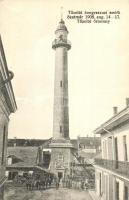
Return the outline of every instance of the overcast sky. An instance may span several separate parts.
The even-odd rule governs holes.
[[[51,44],[55,37],[54,32],[60,19],[60,7],[64,6],[64,19],[69,32],[69,39],[72,43],[72,48],[68,53],[69,83],[69,104],[70,126],[70,137],[75,139],[78,135],[82,136],[91,135],[93,130],[102,123],[109,119],[113,115],[112,106],[118,106],[121,111],[125,106],[125,98],[129,96],[129,1],[123,0],[119,0],[115,1],[111,0],[105,1],[97,0],[56,0],[0,0],[0,28],[7,61],[9,69],[14,72],[15,76],[12,82],[18,108],[15,114],[11,115],[10,119],[9,134],[9,138],[17,137],[18,138],[37,138],[42,139],[52,137],[53,117],[53,102],[54,74],[55,52],[51,49]],[[119,10],[121,13],[120,20],[114,20],[109,24],[79,24],[74,20],[68,20],[66,16],[69,10],[83,10],[92,11]]]

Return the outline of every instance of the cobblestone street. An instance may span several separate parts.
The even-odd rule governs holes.
[[[54,188],[46,190],[42,191],[44,190],[38,191],[40,190],[31,191],[27,191],[25,188],[21,187],[7,187],[5,191],[5,200],[92,200],[88,193],[89,192],[76,190],[70,189],[60,188],[57,190]]]

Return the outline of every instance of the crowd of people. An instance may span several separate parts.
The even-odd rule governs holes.
[[[15,177],[13,181],[16,185],[17,184],[21,185],[26,186],[27,190],[32,190],[37,189],[37,190],[41,189],[45,189],[50,188],[54,179],[54,176],[51,174],[43,174],[35,173],[33,174],[27,174],[23,176],[17,176],[19,175],[15,176]]]
[[[68,188],[79,189],[86,190],[92,187],[91,186],[95,187],[94,186],[94,184],[89,182],[89,180],[81,181],[83,180],[78,180],[71,178],[66,178],[68,179],[62,178],[60,178],[54,175],[47,173],[49,174],[41,174],[36,173],[32,174],[28,174],[24,176],[16,176],[14,180],[14,181],[17,185],[18,182],[21,186],[22,185],[26,186],[26,189],[29,190],[43,190],[48,189],[53,187],[54,188],[58,189],[60,187]]]

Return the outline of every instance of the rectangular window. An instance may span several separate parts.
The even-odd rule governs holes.
[[[108,200],[109,198],[108,199],[109,191],[108,192],[109,188],[108,176],[106,174],[105,179],[105,183],[106,189],[105,187],[106,199]]]
[[[127,147],[127,140],[126,135],[123,136],[123,140],[124,154],[124,161],[128,161]]]
[[[127,186],[125,186],[124,189],[124,200],[129,200],[129,193],[128,192],[129,190]]]
[[[108,157],[107,152],[108,154],[107,149],[107,140],[104,140],[104,159],[107,159],[107,155]]]
[[[5,125],[4,127],[3,134],[3,138],[2,151],[2,158],[1,163],[3,166],[4,163],[4,161],[5,157],[4,159],[5,155],[5,142],[6,138],[5,133]]]
[[[108,159],[112,160],[113,159],[112,156],[112,137],[108,137],[107,141],[108,143]]]
[[[116,200],[120,200],[119,195],[119,182],[116,182]]]
[[[60,87],[62,87],[62,81],[60,81]]]
[[[62,126],[60,126],[60,133],[62,133]]]
[[[102,157],[104,160],[105,156],[104,158],[105,154],[104,143],[104,141],[102,141],[102,142]]]
[[[124,200],[129,200],[129,189],[126,185],[124,188]]]
[[[115,167],[117,170],[118,166],[118,141],[116,137],[115,139],[115,158],[116,162]]]
[[[118,159],[118,142],[116,137],[115,139],[115,155],[117,161]]]
[[[100,189],[99,187],[100,192],[100,196],[102,193],[101,186],[102,180],[102,176],[100,172],[99,175],[99,181],[100,181],[99,185]]]

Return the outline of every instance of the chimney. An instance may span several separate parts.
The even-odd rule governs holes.
[[[118,112],[118,107],[113,107],[113,113],[115,116]]]
[[[126,98],[126,106],[129,107],[129,98]]]

